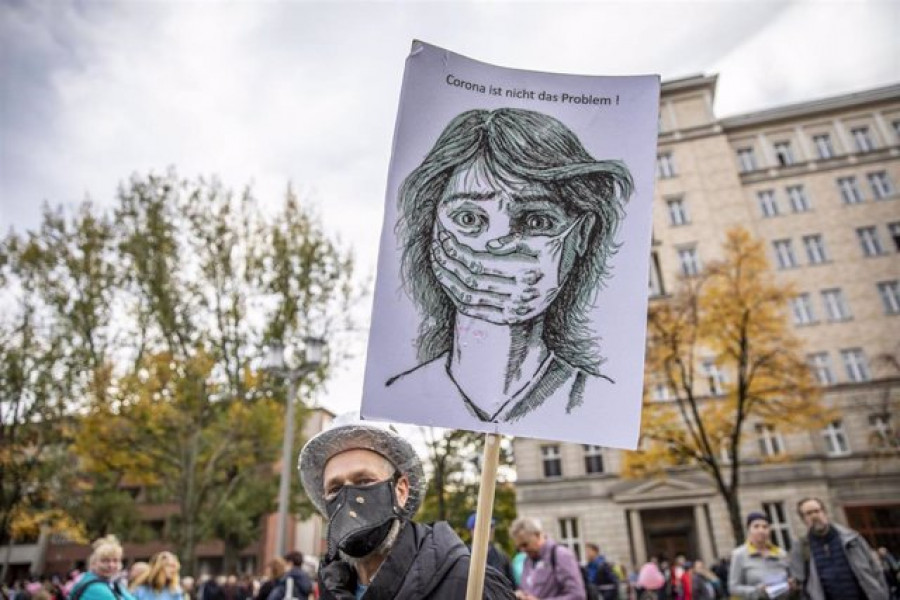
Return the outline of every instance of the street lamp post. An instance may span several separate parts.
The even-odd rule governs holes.
[[[276,541],[276,552],[278,556],[285,556],[285,533],[289,508],[289,499],[291,472],[293,467],[292,455],[294,436],[294,408],[296,391],[299,380],[321,366],[325,343],[321,338],[306,337],[305,342],[305,354],[302,363],[296,368],[288,368],[284,356],[284,348],[279,342],[269,346],[264,368],[268,372],[288,381],[288,394],[286,398],[285,421],[283,438],[282,465],[279,488]]]

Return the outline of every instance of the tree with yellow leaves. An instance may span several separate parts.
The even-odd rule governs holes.
[[[685,278],[672,297],[653,302],[649,310],[646,369],[647,391],[658,385],[669,392],[667,401],[654,400],[645,393],[642,439],[644,450],[627,456],[625,474],[641,476],[678,464],[697,465],[710,476],[727,507],[736,541],[744,537],[739,497],[743,443],[749,427],[756,424],[776,424],[783,430],[800,430],[824,425],[828,418],[821,405],[821,393],[805,361],[800,341],[792,334],[786,319],[786,306],[793,293],[790,287],[776,283],[761,243],[740,227],[727,232],[722,260],[710,264],[699,277]]]

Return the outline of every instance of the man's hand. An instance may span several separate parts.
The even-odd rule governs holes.
[[[335,598],[339,600],[355,600],[356,594],[356,574],[348,564],[340,560],[335,560],[319,568],[319,580],[322,586]]]
[[[515,595],[517,600],[541,600],[537,597],[532,595],[525,592],[521,590],[516,590]]]

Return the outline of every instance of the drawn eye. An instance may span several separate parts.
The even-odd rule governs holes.
[[[526,231],[532,233],[542,233],[544,234],[553,232],[557,226],[557,222],[555,218],[549,215],[541,213],[534,213],[526,216],[524,222]]]
[[[453,222],[461,228],[468,231],[476,230],[482,227],[484,223],[484,217],[476,212],[469,210],[461,210],[454,213],[451,217]]]

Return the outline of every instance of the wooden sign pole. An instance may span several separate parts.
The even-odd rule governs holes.
[[[466,600],[481,600],[483,593],[487,553],[490,540],[490,529],[499,461],[500,439],[499,434],[486,434],[484,442],[481,481],[476,512],[476,518],[468,577]]]

